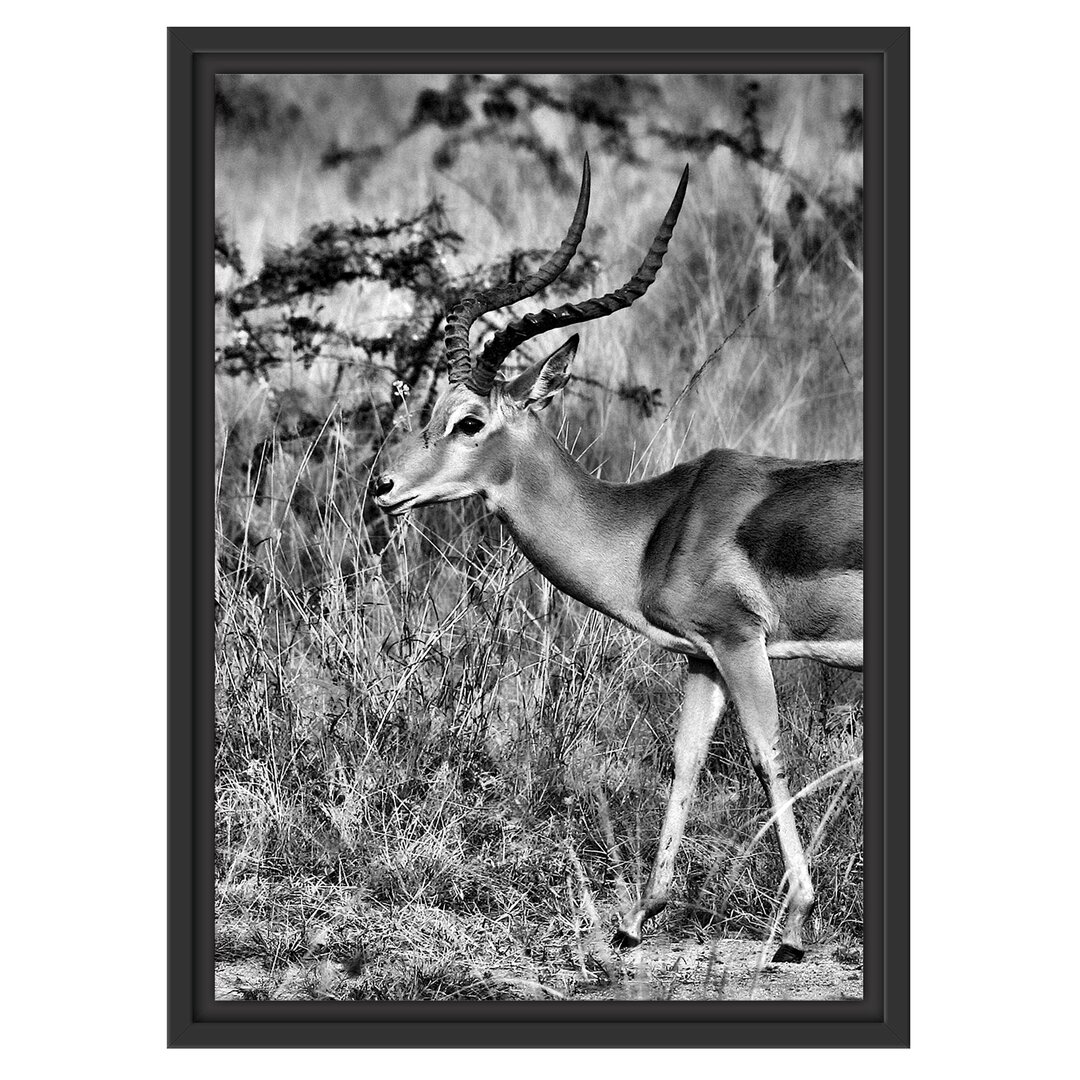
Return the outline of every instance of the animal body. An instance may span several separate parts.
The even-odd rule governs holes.
[[[761,457],[720,448],[640,483],[610,483],[591,477],[543,427],[538,414],[569,381],[569,367],[579,344],[577,335],[511,380],[498,377],[499,366],[512,349],[539,333],[605,316],[631,305],[655,281],[681,208],[689,174],[685,169],[668,213],[638,272],[620,289],[601,297],[525,316],[497,333],[478,356],[470,349],[469,328],[480,315],[537,293],[566,269],[584,230],[591,183],[587,156],[576,212],[563,244],[534,275],[463,301],[448,314],[446,335],[449,387],[437,401],[425,428],[407,434],[392,464],[372,481],[376,502],[391,514],[478,494],[503,521],[526,556],[558,589],[687,658],[685,693],[674,746],[674,777],[652,871],[642,894],[621,916],[616,940],[630,946],[640,942],[644,923],[666,905],[690,805],[714,729],[728,699],[734,699],[753,765],[771,802],[786,873],[787,915],[776,961],[798,961],[804,954],[802,928],[815,896],[796,823],[779,738],[777,700],[770,659],[806,657],[844,668],[862,668],[863,508],[861,461],[807,462]]]

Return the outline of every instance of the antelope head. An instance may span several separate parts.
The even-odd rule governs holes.
[[[641,266],[624,286],[606,295],[523,316],[494,335],[475,359],[470,348],[470,328],[481,315],[503,308],[542,291],[566,269],[584,233],[590,193],[590,166],[586,154],[576,211],[562,244],[534,274],[463,300],[448,313],[444,344],[450,385],[435,403],[425,428],[407,433],[396,449],[393,464],[375,478],[371,487],[377,504],[391,514],[401,514],[414,507],[452,501],[476,494],[483,496],[511,480],[515,464],[536,440],[539,424],[535,413],[545,408],[570,379],[568,370],[580,340],[574,334],[554,352],[507,381],[498,372],[508,354],[524,342],[546,331],[600,318],[627,307],[646,292],[659,271],[683,202],[688,179],[688,166],[684,170],[671,205]]]

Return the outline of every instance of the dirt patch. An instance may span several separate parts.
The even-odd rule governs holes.
[[[485,972],[486,998],[521,997],[524,984],[533,987],[535,999],[579,1001],[626,1000],[861,1000],[863,993],[862,948],[829,946],[811,947],[800,964],[769,962],[775,945],[765,955],[760,942],[740,939],[707,940],[677,939],[658,934],[633,950],[593,958],[592,962],[576,971],[563,971],[555,986],[514,977],[512,972]],[[288,965],[271,970],[255,958],[217,963],[215,970],[215,999],[220,1000],[302,1000],[363,999],[359,985],[337,964],[326,961]]]
[[[267,991],[268,971],[256,960],[239,961],[215,963],[215,1000],[222,1001],[253,1000],[266,1000],[270,996]]]
[[[620,958],[621,977],[610,978],[607,985],[579,988],[573,1000],[667,999],[674,1000],[858,1000],[863,997],[862,948],[821,947],[809,949],[800,964],[770,962],[777,945],[764,951],[761,942],[738,939],[697,941],[657,935]]]

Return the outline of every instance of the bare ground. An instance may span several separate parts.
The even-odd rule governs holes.
[[[575,996],[575,1000],[610,1000],[632,998],[679,1000],[860,1000],[863,994],[861,949],[828,947],[809,949],[800,964],[770,962],[777,943],[766,949],[761,942],[741,939],[699,940],[656,935],[626,957],[624,977],[591,991],[584,987]]]
[[[761,942],[741,939],[700,940],[657,935],[630,952],[597,956],[549,983],[515,977],[513,972],[490,969],[477,973],[476,989],[484,987],[485,993],[466,995],[496,999],[525,997],[578,1001],[633,1000],[860,1000],[863,993],[862,950],[856,946],[812,946],[800,964],[769,962],[776,944],[766,952]],[[327,960],[269,968],[264,960],[249,958],[218,963],[215,967],[215,999],[220,1000],[363,1000],[359,985],[339,964]]]

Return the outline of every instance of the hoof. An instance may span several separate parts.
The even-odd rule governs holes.
[[[621,928],[616,930],[612,938],[612,946],[617,949],[621,950],[625,950],[637,947],[641,942],[641,937]]]
[[[784,943],[778,949],[773,958],[773,963],[800,963],[805,955],[805,951],[794,946]]]

